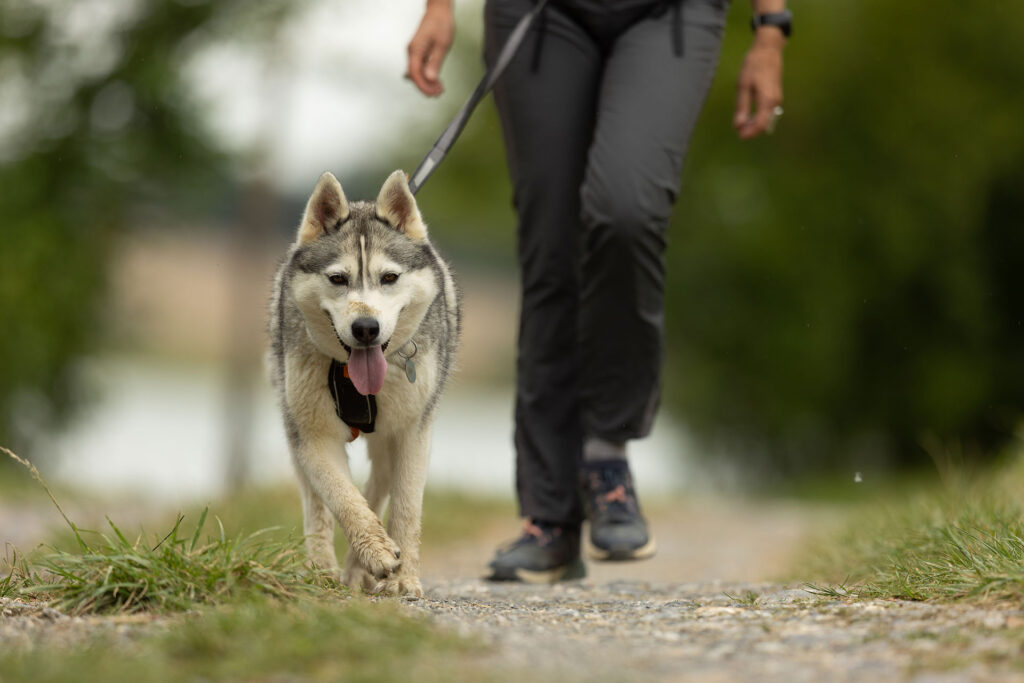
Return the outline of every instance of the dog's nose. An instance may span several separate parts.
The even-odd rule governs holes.
[[[362,317],[356,319],[352,324],[352,333],[356,340],[365,344],[370,344],[377,338],[380,332],[380,326],[376,319],[369,317]]]

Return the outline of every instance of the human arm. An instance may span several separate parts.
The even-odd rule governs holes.
[[[752,139],[768,130],[772,122],[774,109],[782,103],[782,54],[787,38],[779,28],[774,26],[759,26],[755,31],[753,44],[747,54],[739,73],[736,104],[733,125],[741,139]],[[776,13],[785,11],[785,0],[751,0],[752,11],[756,14]]]
[[[406,76],[411,79],[420,91],[429,96],[439,96],[444,89],[439,77],[441,66],[453,41],[455,28],[452,7],[452,0],[427,0],[425,11],[418,28],[408,46],[408,63]]]

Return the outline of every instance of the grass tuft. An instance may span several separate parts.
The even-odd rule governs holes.
[[[72,614],[117,612],[132,613],[143,611],[174,612],[187,610],[197,605],[214,604],[254,591],[277,598],[289,599],[320,591],[324,584],[303,566],[302,538],[275,539],[268,537],[273,528],[234,538],[226,537],[221,529],[218,535],[201,543],[199,539],[206,516],[205,509],[192,534],[182,535],[183,517],[179,517],[173,528],[154,545],[141,535],[131,542],[111,520],[107,521],[113,534],[97,534],[102,542],[89,544],[79,553],[57,552],[39,559],[35,575],[52,576],[51,580],[24,586],[26,592],[51,598],[57,608]]]
[[[868,506],[853,515],[853,521],[839,534],[814,546],[814,556],[810,560],[811,571],[832,581],[847,577],[837,585],[809,584],[811,591],[834,597],[893,598],[916,600],[951,599],[1024,600],[1024,509],[1018,501],[1024,474],[1018,465],[996,476],[969,483],[948,483],[945,488]]]
[[[327,575],[305,568],[302,536],[289,535],[281,539],[273,527],[229,538],[218,518],[216,534],[201,541],[209,510],[204,508],[191,534],[183,529],[184,516],[179,515],[169,532],[148,540],[143,533],[131,541],[113,521],[108,518],[109,533],[83,531],[68,518],[33,465],[1,447],[11,457],[27,468],[50,496],[73,533],[77,546],[75,553],[49,546],[50,553],[31,560],[16,555],[8,574],[0,583],[0,597],[27,597],[47,600],[55,607],[70,614],[103,613],[176,612],[256,594],[285,599],[317,594],[337,586]]]
[[[726,592],[723,595],[734,602],[746,607],[752,608],[757,607],[761,596],[758,593],[751,590],[747,590],[741,595],[737,596]]]

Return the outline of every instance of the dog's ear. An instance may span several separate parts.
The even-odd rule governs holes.
[[[306,244],[335,229],[339,223],[349,217],[349,206],[340,184],[334,175],[329,172],[324,172],[320,178],[317,185],[309,199],[303,215],[297,238],[298,244]]]
[[[377,214],[389,222],[410,238],[418,241],[425,240],[427,236],[426,226],[423,222],[414,197],[409,188],[405,174],[400,169],[390,175],[385,182],[377,198],[376,207]]]

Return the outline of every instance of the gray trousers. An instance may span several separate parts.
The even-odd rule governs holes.
[[[518,247],[522,292],[517,359],[516,415],[517,489],[523,517],[575,525],[583,518],[576,485],[584,437],[623,442],[648,435],[658,402],[663,345],[666,232],[688,142],[713,77],[725,22],[726,0],[679,0],[680,4],[646,0],[553,0],[533,27],[495,89],[518,217]],[[492,63],[518,19],[533,6],[531,0],[488,0],[485,9],[485,59]]]

